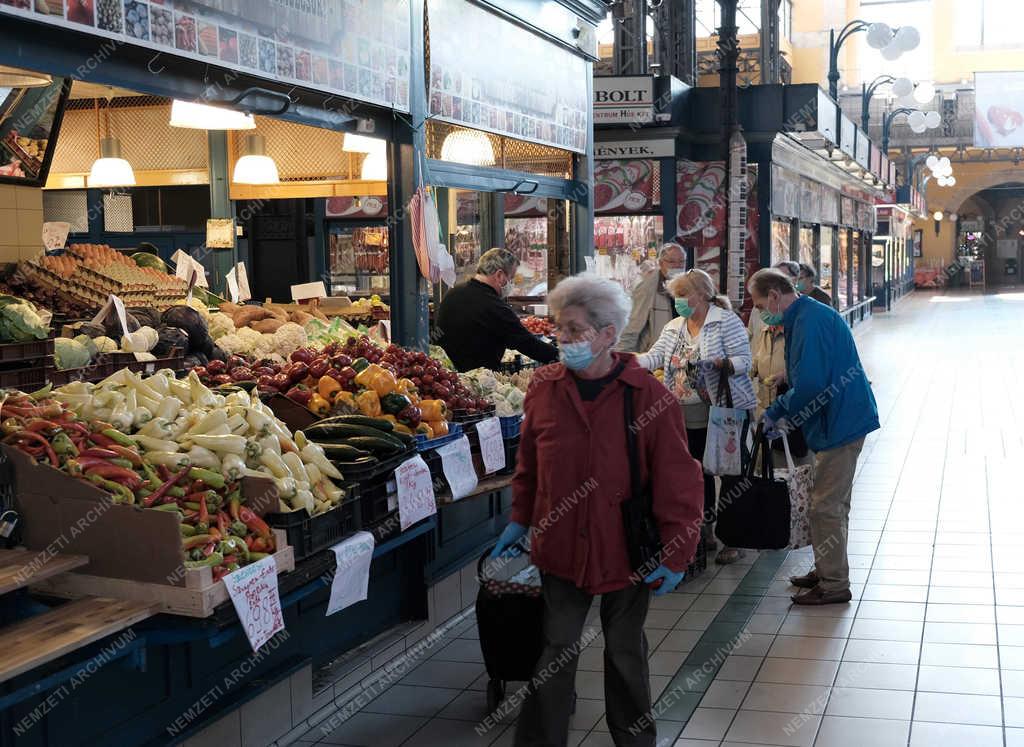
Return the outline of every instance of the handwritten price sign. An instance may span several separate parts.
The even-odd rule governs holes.
[[[422,458],[417,455],[396,468],[395,477],[397,485],[398,505],[401,528],[403,531],[420,520],[436,513],[436,504],[430,472]]]
[[[504,445],[502,438],[500,422],[497,416],[478,422],[476,426],[481,446],[481,454],[486,474],[491,474],[505,468],[506,463]]]
[[[469,442],[465,435],[455,441],[437,448],[437,452],[442,461],[442,469],[451,489],[453,502],[471,494],[478,484],[476,472],[473,465]]]
[[[283,615],[279,597],[276,562],[273,557],[267,557],[225,576],[223,580],[247,637],[254,652],[284,628]]]
[[[330,597],[326,615],[330,615],[355,603],[367,599],[369,573],[375,542],[374,535],[368,532],[358,532],[332,548],[336,558],[336,570],[332,583]]]

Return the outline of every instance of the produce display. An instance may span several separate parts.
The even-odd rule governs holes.
[[[49,318],[44,319],[40,314],[34,304],[26,300],[6,295],[0,295],[0,342],[25,342],[37,339],[45,339],[49,333]]]
[[[241,475],[184,463],[169,464],[160,462],[126,431],[100,419],[78,417],[70,407],[46,389],[30,395],[19,392],[0,393],[0,418],[3,424],[3,442],[71,476],[91,483],[110,494],[115,503],[139,506],[144,509],[171,512],[179,515],[185,568],[211,567],[215,581],[246,564],[262,559],[275,551],[275,538],[268,525],[244,504],[239,483]]]
[[[549,319],[543,317],[531,316],[527,316],[521,320],[525,328],[534,334],[549,337],[553,337],[555,332],[555,327],[553,322]]]
[[[326,322],[326,317],[317,317],[306,311],[279,304],[251,305],[240,306],[232,303],[222,303],[219,312],[210,316],[210,333],[222,350],[229,355],[243,355],[258,359],[281,363],[295,350],[307,344],[308,339],[304,325],[316,319]]]
[[[475,395],[495,405],[496,413],[499,417],[511,417],[522,414],[524,398],[532,376],[532,370],[528,369],[509,375],[495,372],[485,368],[479,368],[459,375],[461,382]]]
[[[270,477],[278,488],[281,512],[305,509],[312,515],[327,511],[340,501],[344,493],[333,481],[343,477],[325,456],[323,449],[308,441],[302,432],[291,433],[257,397],[241,390],[218,394],[203,385],[194,371],[179,381],[171,371],[162,370],[147,378],[123,369],[98,384],[75,382],[53,391],[53,398],[85,421],[106,423],[124,437],[120,441],[139,450],[148,462],[177,472],[189,467],[210,470],[233,482],[245,476]]]

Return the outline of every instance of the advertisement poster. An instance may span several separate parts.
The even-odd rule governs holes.
[[[578,152],[586,151],[589,127],[588,70],[585,60],[535,34],[465,0],[431,0],[427,3],[430,25],[429,113],[432,117],[451,123]]]
[[[774,216],[791,218],[800,216],[800,177],[786,168],[773,164],[771,174],[771,198],[772,212]]]
[[[45,182],[53,152],[54,137],[59,129],[70,81],[58,77],[48,86],[29,88],[0,88],[0,181],[31,186],[42,186]]]
[[[720,288],[720,256],[727,243],[725,169],[723,161],[699,162],[679,160],[677,164],[677,223],[675,240],[683,246],[694,247],[697,267],[709,272],[716,284]],[[748,276],[760,268],[758,240],[759,213],[757,191],[757,164],[750,164],[748,169],[747,222],[748,226],[745,259]]]
[[[975,106],[974,143],[975,147],[991,148],[996,147],[1024,147],[1024,72],[978,72],[974,74],[975,88]]]
[[[27,2],[0,4],[0,12],[112,39],[115,43],[127,43],[194,59],[294,85],[303,85],[408,112],[411,33],[410,0],[172,0],[38,0],[33,4]]]
[[[660,194],[655,194],[655,178],[658,172],[659,164],[656,160],[611,160],[595,162],[594,173],[594,196],[595,214],[626,214],[650,211],[660,204]]]
[[[326,197],[325,215],[329,218],[384,218],[387,214],[387,196],[363,196],[359,197],[347,196]]]

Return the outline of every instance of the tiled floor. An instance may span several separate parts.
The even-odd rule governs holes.
[[[849,544],[854,601],[848,605],[808,608],[790,607],[788,575],[808,568],[809,552],[749,554],[742,565],[714,569],[653,603],[647,630],[651,646],[652,688],[659,697],[659,745],[685,747],[793,746],[798,747],[915,747],[1024,745],[1024,504],[1019,475],[1024,459],[1024,378],[1024,293],[994,295],[917,293],[887,315],[876,317],[858,342],[879,403],[884,428],[867,441],[855,485]],[[471,620],[447,644],[333,731],[313,730],[303,741],[342,745],[512,745],[514,711],[481,734],[476,728],[487,715],[483,690],[487,681]],[[603,716],[600,637],[581,655],[570,745],[612,745]]]

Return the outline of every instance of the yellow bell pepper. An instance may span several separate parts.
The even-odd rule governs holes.
[[[371,364],[365,368],[356,376],[355,381],[357,385],[363,388],[375,391],[378,396],[381,397],[395,391],[398,387],[398,383],[393,374],[389,371],[376,364]]]
[[[339,414],[360,414],[360,408],[353,393],[344,390],[340,390],[334,394],[332,402],[334,408],[339,411]]]
[[[372,389],[368,389],[358,394],[355,399],[361,414],[370,417],[381,417],[381,408],[380,399],[377,393]]]
[[[447,418],[447,407],[444,400],[434,399],[422,400],[418,405],[421,410],[421,414],[422,420],[430,422],[443,421]]]
[[[428,421],[428,425],[433,432],[432,437],[437,438],[448,435],[448,423],[444,420],[439,420],[437,421]]]
[[[325,375],[320,378],[317,384],[317,393],[324,399],[330,402],[341,389],[341,384],[334,378]]]
[[[318,393],[314,393],[310,399],[309,408],[315,414],[321,417],[327,416],[331,410],[331,406],[330,402]]]

